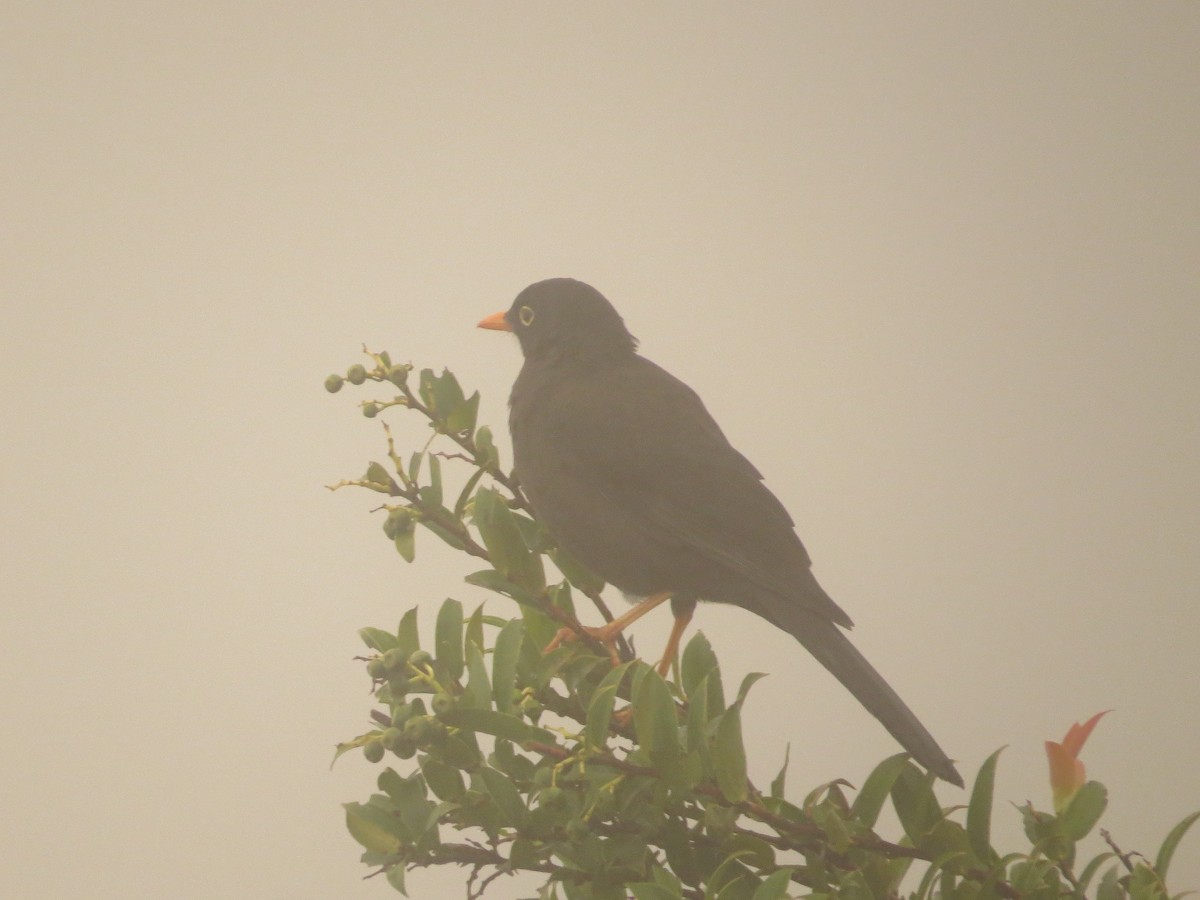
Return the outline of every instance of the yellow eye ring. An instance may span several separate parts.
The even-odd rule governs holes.
[[[523,326],[529,326],[533,321],[535,316],[535,312],[530,306],[522,306],[518,312],[518,317]]]

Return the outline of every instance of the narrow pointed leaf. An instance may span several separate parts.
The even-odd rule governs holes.
[[[770,796],[780,798],[784,797],[786,780],[786,774],[790,757],[790,741],[785,748],[785,757],[782,765],[775,779],[771,782],[770,789]]]
[[[615,700],[620,684],[633,662],[633,660],[613,668],[602,680],[592,695],[588,708],[585,730],[585,740],[590,747],[599,748],[605,746],[608,737]]]
[[[395,635],[377,628],[367,627],[359,630],[359,636],[369,648],[376,650],[382,653],[397,646],[397,639]]]
[[[417,619],[419,610],[415,607],[406,611],[401,620],[397,634],[397,644],[406,656],[410,656],[420,649],[420,644]]]
[[[996,855],[990,844],[990,828],[993,802],[995,773],[999,756],[1004,748],[1002,747],[990,755],[981,767],[974,783],[966,817],[966,827],[972,850],[980,864],[986,867],[991,865]]]
[[[546,730],[535,726],[519,718],[492,710],[460,707],[447,712],[440,717],[447,725],[506,739],[518,744],[533,741],[550,744],[555,742],[554,734]]]
[[[461,519],[468,502],[472,496],[472,493],[479,481],[485,473],[485,469],[477,468],[473,474],[471,475],[461,491],[454,507],[453,513],[456,518]]]
[[[666,682],[653,668],[645,667],[639,682],[635,683],[633,698],[635,730],[640,744],[649,751],[658,766],[666,766],[675,762],[680,756],[680,752],[676,706]]]
[[[441,461],[436,455],[430,454],[428,458],[430,483],[420,488],[419,493],[423,501],[430,506],[437,508],[441,508],[443,495],[441,468]]]
[[[928,777],[921,772],[910,762],[906,762],[892,786],[891,794],[896,812],[907,835],[917,845],[933,828],[943,818],[940,807],[934,794]]]
[[[758,887],[752,896],[752,900],[786,900],[791,881],[791,877],[794,867],[784,867],[777,870],[767,877]]]
[[[1173,828],[1160,848],[1156,857],[1155,869],[1159,876],[1165,880],[1170,863],[1176,849],[1183,838],[1191,827],[1200,817],[1200,811],[1196,811],[1184,819]]]
[[[460,679],[464,670],[462,633],[463,629],[463,611],[461,603],[457,600],[450,598],[442,604],[438,614],[435,631],[435,655],[438,661],[445,669],[450,678],[456,681]]]
[[[486,789],[507,820],[507,824],[520,828],[524,825],[528,817],[528,811],[517,788],[509,778],[502,773],[490,767],[483,767],[478,773]]]
[[[505,624],[496,639],[493,660],[493,687],[496,709],[502,713],[511,714],[513,710],[513,696],[516,679],[518,663],[523,639],[524,627],[522,620],[516,619]]]
[[[740,802],[748,797],[747,766],[740,719],[740,707],[736,705],[726,710],[722,715],[718,726],[713,748],[712,758],[718,786],[725,798],[731,802]]]
[[[719,670],[718,661],[707,638],[701,631],[697,631],[686,645],[681,657],[681,678],[685,694],[691,701],[700,683],[714,670]],[[724,697],[716,698],[710,697],[709,709],[714,714],[724,711]],[[720,692],[719,677],[714,680]],[[715,704],[710,701],[717,700]]]
[[[468,679],[464,694],[464,700],[466,705],[473,708],[483,710],[490,709],[492,698],[490,680],[480,645],[470,641],[466,646],[466,656]]]

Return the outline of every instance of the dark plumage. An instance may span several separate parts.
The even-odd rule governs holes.
[[[509,311],[485,319],[480,326],[515,332],[526,360],[512,390],[510,420],[517,476],[532,506],[562,547],[620,590],[641,597],[672,594],[672,606],[684,625],[697,599],[733,604],[755,613],[797,638],[890,732],[915,759],[943,779],[961,786],[961,777],[928,731],[841,631],[853,623],[811,575],[811,560],[793,529],[793,521],[752,464],[731,446],[696,394],[682,382],[636,352],[636,342],[611,304],[594,287],[561,277],[539,282],[520,292]]]

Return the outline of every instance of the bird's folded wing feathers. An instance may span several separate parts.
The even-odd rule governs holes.
[[[649,361],[636,356],[630,365],[602,372],[573,383],[570,392],[556,399],[565,406],[551,414],[557,441],[586,468],[601,479],[612,496],[631,498],[626,506],[645,516],[657,530],[695,548],[768,591],[803,604],[822,617],[849,624],[847,615],[824,594],[798,593],[797,576],[810,566],[809,556],[794,531],[789,513],[763,483],[760,472],[730,444],[697,395],[687,385]],[[598,400],[616,395],[629,401],[616,406]],[[586,414],[589,409],[607,409],[608,419]]]

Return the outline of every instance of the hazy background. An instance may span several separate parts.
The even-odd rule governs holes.
[[[591,281],[614,301],[648,355],[691,383],[794,514],[823,583],[859,624],[855,638],[972,778],[986,755],[1004,744],[995,816],[1002,841],[1014,844],[1019,814],[1006,801],[1050,804],[1042,741],[1109,707],[1084,754],[1090,774],[1111,788],[1107,826],[1124,849],[1153,853],[1172,824],[1199,807],[1200,499],[1200,6],[1193,3],[780,4],[47,3],[6,0],[0,30],[3,436],[2,789],[0,893],[13,897],[385,897],[382,880],[366,882],[338,803],[368,796],[378,769],[351,755],[329,772],[334,743],[364,730],[368,696],[356,628],[393,625],[409,605],[480,599],[460,578],[474,567],[420,535],[418,566],[406,567],[382,536],[373,496],[324,489],[382,454],[382,432],[354,406],[369,393],[325,394],[323,376],[358,361],[362,342],[425,366],[449,366],[485,396],[483,415],[506,440],[505,398],[520,361],[514,340],[473,328],[533,280],[565,274]],[[766,670],[746,709],[753,774],[770,777],[790,740],[795,791],[841,775],[858,782],[895,744],[789,637],[741,610],[701,609],[696,621],[715,643],[728,681]],[[1200,833],[1178,850],[1173,889],[1200,888]],[[461,896],[463,871],[412,876],[414,897]],[[669,615],[635,627],[640,647],[657,649]]]

